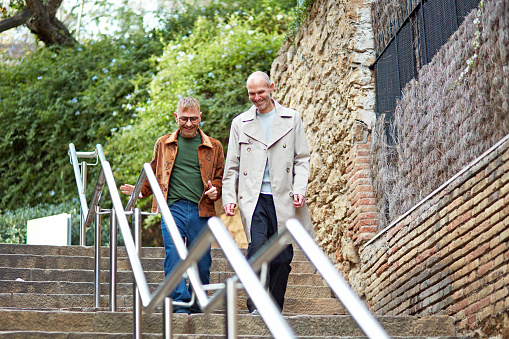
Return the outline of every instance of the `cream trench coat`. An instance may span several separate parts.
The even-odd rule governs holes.
[[[252,106],[249,110],[235,117],[232,122],[223,179],[222,195],[223,205],[230,203],[238,204],[242,221],[248,242],[251,243],[251,221],[259,196],[266,163],[268,159],[271,184],[279,230],[289,218],[296,217],[314,239],[315,235],[307,205],[297,208],[293,207],[293,194],[306,195],[309,172],[310,153],[301,117],[297,111],[282,106],[274,100],[276,112],[268,143],[261,126],[256,117],[256,107]]]

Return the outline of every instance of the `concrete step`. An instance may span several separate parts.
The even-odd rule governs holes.
[[[77,256],[45,255],[21,254],[2,254],[0,257],[0,267],[33,268],[45,269],[76,270],[82,269],[93,270],[95,265],[93,257]],[[145,271],[162,271],[164,258],[142,258],[141,263]],[[291,262],[292,273],[316,273],[315,269],[312,264],[307,261],[301,261],[295,260]],[[233,272],[233,270],[225,259],[217,259],[213,258],[211,266],[211,272]],[[129,271],[131,266],[129,260],[123,256],[117,259],[117,270],[122,271]],[[110,266],[110,262],[109,258],[101,258],[101,270],[108,270]]]
[[[0,253],[5,254],[25,254],[49,256],[55,255],[64,256],[83,256],[94,257],[94,246],[47,246],[18,244],[8,244],[0,243]],[[164,247],[142,247],[142,258],[164,258]],[[307,259],[304,253],[294,244],[294,260],[301,261],[306,261]],[[214,258],[221,259],[225,258],[223,251],[219,248],[212,248],[211,253]],[[117,253],[118,257],[127,257],[125,247],[121,246],[117,248]],[[102,257],[109,257],[110,248],[103,246],[101,249],[101,253]],[[243,254],[246,254],[246,249],[240,249]]]
[[[60,282],[64,281],[85,282],[89,282],[94,281],[94,271],[83,269],[53,269],[31,268],[0,267],[0,277],[4,280],[14,280],[21,279],[24,281],[56,281]],[[327,286],[323,279],[319,274],[309,273],[290,273],[288,284],[291,285]],[[145,272],[146,279],[150,283],[161,284],[164,280],[164,273],[161,268],[157,271],[149,271]],[[233,272],[211,272],[210,279],[211,283],[223,282],[228,278],[233,276]],[[131,271],[117,271],[117,283],[132,283],[133,276]],[[101,273],[101,281],[105,283],[109,282],[109,270],[103,270]]]
[[[0,244],[0,338],[132,338],[132,273],[123,247],[118,247],[117,298],[117,313],[109,312],[109,248],[102,248],[101,308],[94,308],[93,285],[94,247],[66,246],[43,246]],[[308,261],[302,251],[296,248],[286,295],[283,313],[299,338],[364,338],[363,334],[346,311]],[[452,318],[444,316],[426,318],[404,317],[378,317],[379,321],[392,337],[408,339],[441,338],[455,339]],[[174,338],[224,338],[224,304],[211,314],[174,315]],[[249,315],[246,306],[246,293],[241,289],[238,293],[237,303],[240,338],[272,338],[261,317]],[[163,265],[164,248],[143,248],[142,264],[150,288],[153,292],[164,279]],[[222,282],[234,274],[220,249],[212,249],[213,263],[211,269],[211,283]],[[150,316],[143,315],[143,326],[144,338],[162,338],[161,314],[157,313]]]
[[[94,286],[94,282],[42,281],[22,281],[0,280],[0,293],[15,293],[48,294],[93,294]],[[291,285],[287,287],[286,296],[289,298],[328,298],[332,297],[331,291],[328,287],[322,286],[313,286]],[[117,283],[116,288],[118,295],[132,295],[133,291],[133,283]],[[109,295],[110,283],[101,283],[100,295]],[[159,287],[159,284],[148,283],[149,288],[152,293]],[[238,295],[242,297],[246,296],[245,290],[240,289]]]
[[[50,309],[65,309],[85,307],[90,308],[94,307],[94,296],[91,294],[40,294],[34,293],[30,294],[24,293],[0,293],[0,308]],[[323,315],[346,314],[346,311],[338,300],[333,298],[285,298],[285,303],[283,311],[286,314],[304,314]],[[117,295],[117,307],[122,308],[131,308],[133,299],[131,295]],[[243,312],[247,312],[246,301],[246,297],[237,297],[237,309]],[[109,307],[109,295],[101,295],[100,300],[100,305],[104,307]],[[224,312],[224,306],[220,306],[215,312]]]
[[[57,311],[9,310],[0,310],[0,331],[7,333],[24,332],[83,333],[112,333],[122,335],[131,331],[132,327],[132,313]],[[364,335],[350,316],[339,315],[335,316],[318,316],[303,315],[285,317],[291,327],[299,337],[343,338],[364,337]],[[379,321],[391,337],[425,337],[450,337],[455,335],[452,318],[448,316],[434,316],[421,318],[413,317],[378,317]],[[172,319],[174,333],[193,335],[201,334],[217,336],[224,335],[224,315],[216,314],[197,314],[189,315],[175,314]],[[270,333],[260,316],[238,314],[239,335],[254,337],[261,336],[270,337]],[[143,333],[161,334],[162,328],[161,314],[143,315],[142,324]]]
[[[21,331],[17,332],[3,331],[5,332],[0,332],[0,338],[19,339],[35,339],[39,338],[72,339],[88,338],[101,339],[132,339],[133,335],[132,333],[117,333],[113,334],[105,333],[92,333],[86,332],[80,333],[58,332]],[[199,335],[195,334],[174,334],[173,339],[223,339],[225,338],[224,334],[218,335],[211,335],[203,334]],[[325,336],[298,336],[297,339],[363,339],[368,337],[362,336]],[[402,336],[391,336],[395,339],[471,339],[467,337],[449,336],[444,337]],[[274,338],[272,336],[254,335],[238,335],[237,338],[264,339]],[[143,334],[143,338],[147,339],[158,338],[162,338],[162,335],[158,334]]]

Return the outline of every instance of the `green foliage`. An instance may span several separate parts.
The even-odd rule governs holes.
[[[168,40],[175,40],[182,36],[187,35],[190,30],[192,30],[198,18],[205,18],[212,21],[216,17],[227,17],[232,14],[243,17],[255,16],[261,12],[263,14],[267,7],[271,6],[280,10],[280,12],[288,12],[298,5],[296,0],[282,0],[278,1],[270,0],[254,1],[250,0],[228,1],[211,1],[205,5],[202,1],[186,1],[169,15],[162,18],[165,27],[163,32],[167,32],[165,38]],[[275,15],[282,14],[277,12]]]
[[[2,19],[15,14],[21,10],[26,6],[25,0],[10,0],[5,3],[0,3],[0,19]]]
[[[0,68],[0,115],[3,133],[0,139],[0,191],[4,193],[0,198],[0,209],[14,209],[20,206],[32,206],[42,203],[61,203],[76,195],[74,178],[67,153],[69,143],[74,143],[78,151],[93,151],[96,144],[104,144],[111,135],[111,131],[120,128],[128,128],[128,122],[136,118],[135,103],[149,99],[146,87],[152,76],[152,66],[148,58],[161,52],[162,46],[158,38],[146,37],[142,34],[133,34],[127,39],[105,39],[75,48],[42,48],[12,66]]]
[[[246,77],[255,70],[270,71],[271,64],[284,38],[288,23],[292,21],[291,8],[295,6],[295,0],[270,1],[213,1],[204,4],[196,2],[183,4],[168,15],[159,13],[165,28],[144,32],[142,18],[125,8],[111,15],[110,20],[116,20],[120,23],[111,27],[115,37],[104,36],[75,48],[41,48],[19,60],[0,66],[0,115],[3,133],[0,139],[0,189],[1,241],[24,242],[26,235],[26,220],[57,213],[68,208],[67,203],[77,197],[75,179],[67,154],[69,143],[74,143],[78,151],[94,151],[96,144],[102,144],[119,183],[135,183],[143,163],[150,161],[154,142],[160,136],[176,129],[173,116],[178,100],[184,96],[192,96],[200,100],[203,116],[202,130],[226,144],[232,118],[250,106],[245,88]],[[93,190],[99,166],[89,167],[89,199]],[[108,243],[108,222],[103,222],[102,243]],[[158,223],[158,217],[148,217],[145,228]],[[150,206],[150,198],[137,205],[147,211]],[[87,230],[87,244],[92,244],[93,231]],[[101,207],[106,207],[108,195],[104,192]],[[73,227],[73,243],[77,242],[77,234]],[[102,19],[99,12],[94,18]]]
[[[199,100],[203,114],[201,128],[208,134],[218,139],[226,146],[228,138],[231,119],[250,107],[245,85],[247,76],[258,69],[269,73],[272,62],[283,41],[287,23],[292,20],[278,5],[265,2],[258,6],[258,12],[237,12],[223,16],[216,14],[212,17],[199,16],[190,30],[184,35],[168,43],[162,56],[156,59],[159,70],[150,85],[150,102],[136,107],[141,111],[137,120],[129,130],[118,131],[107,147],[107,152],[114,160],[116,175],[123,182],[134,183],[143,163],[150,161],[154,143],[159,136],[173,132],[176,128],[173,115],[179,100],[186,96],[193,96]]]
[[[293,40],[296,34],[307,18],[309,10],[309,9],[313,3],[314,0],[304,0],[296,9],[294,14],[295,18],[293,22],[290,25],[287,34],[287,38]]]

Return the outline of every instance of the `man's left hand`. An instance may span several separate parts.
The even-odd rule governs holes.
[[[204,194],[210,199],[214,201],[217,200],[218,194],[217,189],[216,187],[212,185],[211,181],[209,179],[208,184],[208,189]]]
[[[295,208],[299,208],[303,206],[304,205],[305,197],[302,195],[298,194],[294,194],[293,199],[294,197],[293,203],[293,205]]]

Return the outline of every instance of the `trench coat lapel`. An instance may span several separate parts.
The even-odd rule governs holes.
[[[293,115],[282,107],[282,106],[275,101],[276,112],[268,144],[268,147],[270,147],[280,139],[287,134],[293,129],[293,119],[290,119]]]
[[[267,145],[267,141],[264,133],[262,129],[260,124],[256,118],[256,109],[254,105],[250,110],[248,110],[246,116],[242,120],[244,125],[242,130],[248,137],[252,138],[265,145]]]

